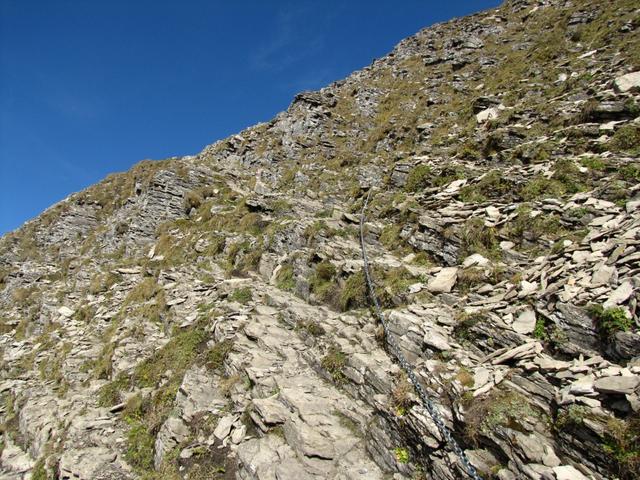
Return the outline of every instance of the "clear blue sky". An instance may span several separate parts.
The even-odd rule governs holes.
[[[430,24],[499,5],[499,0],[402,1],[320,0],[273,1],[159,0],[0,0],[0,234],[12,230],[50,205],[116,171],[124,171],[137,161],[197,153],[206,145],[274,115],[287,107],[296,92],[320,87],[345,76],[390,51],[397,42]]]

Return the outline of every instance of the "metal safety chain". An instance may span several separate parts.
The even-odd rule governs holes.
[[[363,205],[360,218],[360,233],[361,249],[364,266],[364,273],[372,301],[374,305],[375,313],[379,320],[384,330],[384,335],[389,347],[390,352],[395,357],[413,385],[425,408],[436,425],[441,435],[454,453],[458,456],[466,473],[474,480],[482,480],[476,470],[470,463],[464,452],[453,437],[444,422],[437,408],[430,398],[415,374],[413,368],[407,361],[400,349],[396,341],[390,333],[376,294],[370,272],[365,243],[364,232],[365,214],[372,191],[370,188]]]

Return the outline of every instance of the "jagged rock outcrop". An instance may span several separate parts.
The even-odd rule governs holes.
[[[287,112],[207,147],[199,155],[142,163],[68,198],[0,240],[0,474],[2,478],[125,479],[287,479],[464,478],[465,473],[393,356],[371,311],[362,269],[358,226],[364,195],[373,190],[364,232],[377,289],[392,335],[472,464],[485,479],[635,479],[640,472],[640,340],[638,310],[640,279],[640,119],[638,7],[632,0],[508,0],[499,8],[425,28],[368,67],[320,90],[297,94]]]

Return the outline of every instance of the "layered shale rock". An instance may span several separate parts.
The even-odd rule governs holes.
[[[395,358],[389,354],[381,328],[370,311],[359,243],[359,212],[369,191],[372,195],[364,231],[376,287],[392,336],[468,458],[484,479],[632,479],[640,474],[640,348],[638,292],[640,285],[640,88],[640,10],[632,0],[508,0],[499,8],[424,29],[366,68],[318,91],[298,94],[288,109],[271,120],[208,146],[196,156],[144,162],[68,198],[0,240],[0,423],[0,476],[9,479],[325,479],[464,479],[461,460],[451,451]]]

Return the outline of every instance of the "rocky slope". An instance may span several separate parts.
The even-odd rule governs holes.
[[[385,341],[368,305],[356,228],[364,195],[374,189],[365,232],[377,286],[393,335],[471,461],[485,479],[632,479],[640,474],[640,347],[638,293],[640,285],[640,9],[634,0],[509,0],[497,9],[430,27],[401,42],[389,55],[320,91],[302,93],[277,118],[207,147],[197,156],[142,163],[64,200],[0,241],[0,423],[0,477],[10,479],[321,479],[464,479],[458,458],[447,447],[399,366],[385,349]]]

